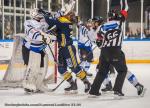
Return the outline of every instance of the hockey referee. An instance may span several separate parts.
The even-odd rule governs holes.
[[[114,66],[118,73],[118,75],[117,75],[113,90],[115,95],[122,96],[124,96],[123,92],[122,94],[122,89],[125,78],[126,77],[127,69],[126,63],[125,56],[122,50],[121,49],[122,41],[123,37],[122,32],[122,24],[125,20],[127,17],[127,13],[126,9],[122,9],[121,11],[114,10],[110,10],[108,14],[109,20],[109,21],[102,25],[99,31],[98,36],[102,36],[103,37],[103,41],[101,44],[101,52],[100,59],[101,65],[100,63],[99,71],[98,71],[93,83],[89,92],[90,95],[97,96],[101,95],[101,93],[99,93],[99,89],[100,89],[102,83],[106,77],[109,71],[109,66],[112,65]],[[100,45],[99,41],[97,40],[98,45]]]

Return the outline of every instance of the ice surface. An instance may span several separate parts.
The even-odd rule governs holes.
[[[14,104],[23,105],[18,107],[19,108],[45,108],[150,108],[150,82],[150,64],[129,64],[128,66],[129,70],[135,74],[139,81],[139,82],[143,84],[147,89],[146,93],[144,97],[139,97],[138,98],[136,89],[126,80],[123,88],[123,92],[124,92],[126,96],[123,99],[119,100],[113,98],[113,96],[109,95],[109,94],[101,96],[98,98],[88,98],[88,96],[82,91],[84,91],[84,87],[83,83],[79,80],[77,81],[79,90],[77,91],[79,92],[76,96],[75,94],[69,95],[64,94],[63,88],[67,86],[66,82],[61,85],[59,89],[52,93],[28,95],[25,94],[23,89],[14,89],[4,90],[0,90],[0,108],[14,108],[17,106],[6,106],[11,104],[16,105]],[[92,65],[91,69],[90,67],[90,72],[96,73],[95,72],[95,65]],[[56,84],[51,84],[53,85],[49,85],[49,88],[52,88],[56,86]],[[2,70],[0,73],[0,77],[1,79],[4,73]],[[93,78],[90,78],[91,82],[93,81]],[[58,83],[61,81],[60,77]],[[114,76],[113,78],[112,77],[114,83]]]

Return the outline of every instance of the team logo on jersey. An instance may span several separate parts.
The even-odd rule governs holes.
[[[113,29],[115,30],[110,30],[106,32],[105,37],[105,38],[107,41],[112,40],[120,36],[121,32],[121,30],[119,29]]]
[[[73,67],[73,65],[71,59],[72,58],[70,58],[66,59],[66,60],[68,67]]]

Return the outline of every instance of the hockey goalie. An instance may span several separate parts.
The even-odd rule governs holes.
[[[44,58],[47,58],[49,52],[47,48],[47,44],[48,44],[52,41],[52,37],[55,38],[54,36],[44,33],[48,30],[48,26],[44,19],[43,15],[38,12],[38,9],[32,9],[30,13],[31,18],[30,20],[26,20],[24,24],[25,29],[25,33],[26,35],[23,41],[22,50],[24,64],[27,65],[26,73],[23,82],[23,86],[24,90],[28,93],[43,92],[48,91],[48,89],[46,85],[44,85],[43,81],[45,77],[47,71],[47,67],[46,62],[48,62],[49,61]]]

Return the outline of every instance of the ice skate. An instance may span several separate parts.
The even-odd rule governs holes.
[[[77,88],[78,90],[77,86],[76,79],[75,81],[70,83],[70,86],[64,89],[66,94],[77,94],[78,93]]]
[[[138,83],[135,87],[137,88],[137,94],[140,96],[144,96],[146,90],[142,84]]]
[[[24,88],[25,94],[31,94],[35,93],[35,91],[27,88]]]
[[[89,91],[88,98],[96,98],[100,96],[102,94],[100,92],[96,92],[98,93],[91,91]]]
[[[34,84],[24,83],[23,82],[23,87],[26,94],[32,94],[36,92],[36,90],[37,90],[35,85]]]
[[[120,91],[114,91],[114,95],[119,96],[124,96],[124,94]]]
[[[103,92],[107,92],[112,91],[112,85],[110,81],[107,85],[106,83],[106,87],[100,90]]]
[[[90,89],[91,85],[89,81],[88,80],[84,82],[85,86],[85,93],[87,93]]]

